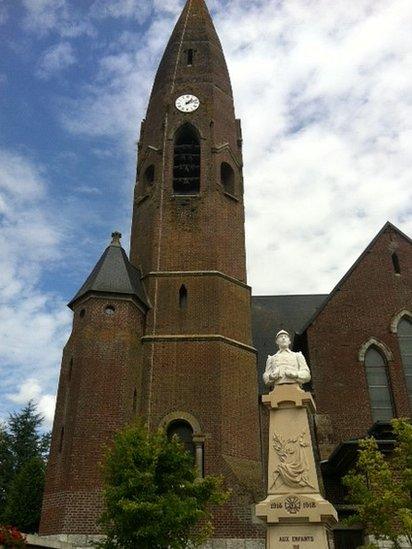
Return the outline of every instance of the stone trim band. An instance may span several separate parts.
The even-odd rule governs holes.
[[[142,343],[151,342],[162,341],[166,342],[187,341],[218,341],[227,343],[227,344],[235,346],[256,354],[257,354],[257,350],[253,347],[245,344],[236,340],[217,334],[204,334],[188,335],[182,334],[184,335],[151,335],[142,337]]]
[[[225,279],[251,291],[251,287],[247,284],[235,278],[223,273],[219,271],[152,271],[142,277],[142,281],[143,280],[148,277],[158,277],[191,276],[216,276],[221,277]]]

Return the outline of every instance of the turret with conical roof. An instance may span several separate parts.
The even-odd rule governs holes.
[[[51,450],[48,464],[40,530],[43,535],[56,534],[96,534],[100,531],[97,523],[102,507],[102,473],[100,464],[106,446],[112,441],[114,433],[131,421],[140,410],[142,401],[141,386],[142,380],[141,338],[144,334],[145,315],[149,307],[138,269],[131,265],[120,243],[120,233],[114,232],[112,240],[84,284],[69,304],[74,313],[72,333],[64,349],[59,384],[53,428]]]

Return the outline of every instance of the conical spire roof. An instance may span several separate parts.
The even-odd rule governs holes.
[[[117,232],[112,234],[112,242],[106,249],[92,271],[86,281],[69,304],[69,307],[73,308],[74,303],[80,298],[90,292],[97,293],[107,293],[133,296],[137,298],[144,306],[149,307],[145,290],[141,278],[141,272],[131,264],[124,249],[122,247],[120,243],[121,234]]]
[[[155,96],[171,93],[182,84],[193,82],[208,82],[216,84],[225,92],[232,95],[232,90],[228,71],[221,44],[206,4],[204,0],[188,0],[175,26],[158,69],[153,88],[151,99]],[[190,49],[194,49],[194,63],[189,76],[186,63],[184,62],[185,54]]]

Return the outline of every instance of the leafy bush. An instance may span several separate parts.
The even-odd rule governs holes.
[[[149,432],[143,424],[137,423],[116,434],[113,448],[108,452],[104,468],[105,484],[105,509],[101,522],[107,539],[97,546],[106,548],[155,549],[165,548],[176,549],[199,545],[211,535],[210,505],[219,505],[228,499],[229,495],[223,488],[222,478],[213,476],[199,477],[191,456],[184,448],[176,436],[169,440],[163,431]]]

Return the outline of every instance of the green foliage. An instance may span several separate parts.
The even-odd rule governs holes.
[[[38,531],[44,487],[45,475],[45,462],[39,457],[33,457],[23,465],[12,481],[8,491],[7,503],[5,507],[3,518],[5,523],[14,525],[22,531],[26,533],[34,533]]]
[[[50,434],[43,434],[39,431],[43,421],[43,417],[37,413],[36,406],[33,402],[29,402],[19,413],[11,413],[5,425],[0,425],[0,522],[6,523],[6,517],[10,523],[24,530],[26,524],[37,524],[41,505],[41,497],[39,493],[44,488],[44,471],[33,480],[31,486],[35,492],[33,496],[38,503],[30,508],[27,504],[27,513],[31,514],[31,520],[25,518],[23,523],[19,523],[17,517],[10,515],[8,509],[13,486],[22,476],[28,463],[34,468],[34,458],[43,463],[47,455],[50,443]],[[13,500],[15,505],[17,500],[14,493]]]
[[[394,419],[392,423],[397,442],[395,449],[392,456],[386,460],[379,450],[376,441],[372,438],[364,439],[359,442],[360,449],[356,468],[343,478],[343,482],[348,488],[349,493],[348,500],[356,506],[356,514],[349,518],[348,523],[361,523],[367,532],[379,539],[391,540],[395,548],[399,547],[398,536],[406,536],[412,546],[412,501],[411,497],[412,477],[412,426],[406,421]]]
[[[37,413],[36,406],[31,400],[19,413],[14,413],[10,414],[7,424],[8,435],[13,456],[13,465],[16,473],[28,460],[35,456],[46,458],[47,456],[50,444],[50,434],[40,434],[39,431],[44,419],[41,415]]]
[[[0,518],[1,516],[1,511],[4,507],[6,500],[7,490],[13,477],[13,457],[9,435],[4,425],[0,425]]]
[[[175,436],[170,441],[162,430],[150,434],[143,424],[137,422],[116,435],[113,448],[108,451],[104,468],[105,482],[105,510],[100,521],[108,538],[98,546],[108,548],[173,549],[186,548],[188,544],[197,545],[201,543],[211,535],[210,505],[219,505],[228,499],[229,495],[223,488],[222,478],[210,476],[199,478],[190,455]]]

